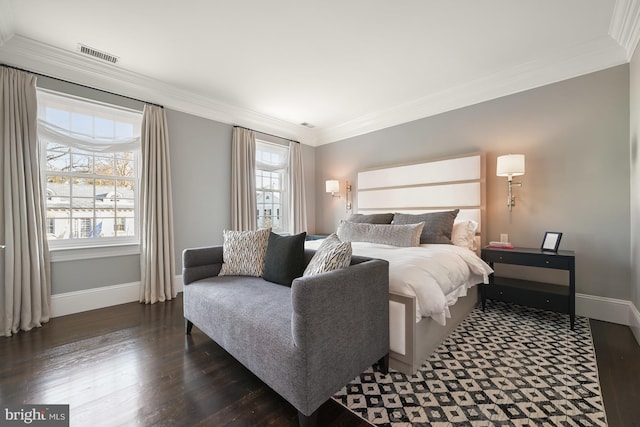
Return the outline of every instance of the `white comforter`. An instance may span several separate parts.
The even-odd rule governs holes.
[[[488,283],[488,276],[494,271],[469,249],[447,244],[424,244],[417,247],[398,247],[389,245],[358,242],[352,242],[353,254],[375,258],[380,258],[389,261],[390,279],[390,291],[404,295],[416,296],[416,323],[423,317],[432,317],[438,324],[445,325],[446,319],[450,317],[449,306],[453,305],[459,297],[466,295],[469,288],[479,283]],[[316,249],[322,240],[306,242],[306,247]]]

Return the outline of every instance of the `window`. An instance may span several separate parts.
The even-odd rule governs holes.
[[[288,232],[288,193],[287,189],[288,175],[288,162],[289,150],[287,146],[261,141],[256,141],[256,181],[257,203],[257,220],[258,228],[272,228],[273,232],[280,233]]]
[[[46,188],[46,207],[49,241],[52,248],[130,243],[138,243],[138,199],[137,195],[140,148],[139,139],[142,116],[140,112],[38,89],[38,132],[42,148],[42,162]]]

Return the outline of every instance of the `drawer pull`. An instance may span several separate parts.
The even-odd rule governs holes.
[[[550,303],[550,300],[548,299],[545,301],[548,303]]]
[[[545,261],[546,264],[549,264],[549,261]]]

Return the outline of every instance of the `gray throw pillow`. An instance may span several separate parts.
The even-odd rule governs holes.
[[[263,229],[255,231],[236,231],[224,230],[223,257],[224,261],[219,276],[232,275],[251,276],[260,277],[263,273],[265,256],[269,235],[272,229]]]
[[[352,214],[346,221],[357,223],[382,224],[391,224],[393,217],[393,213],[381,213],[377,214]]]
[[[306,232],[295,235],[287,236],[282,236],[272,232],[269,236],[266,252],[263,279],[278,284],[289,286],[295,278],[302,276],[305,266],[304,245],[306,236]]]
[[[452,244],[451,235],[454,221],[460,209],[456,209],[451,211],[437,212],[427,213],[414,215],[398,213],[394,214],[393,224],[413,224],[421,222],[425,222],[420,239],[421,244],[429,243],[446,244]]]
[[[424,223],[401,225],[354,223],[342,220],[337,228],[337,235],[342,241],[353,242],[366,242],[391,245],[401,247],[419,246],[420,242],[420,237],[423,229]]]
[[[348,267],[351,262],[352,248],[350,242],[343,242],[338,238],[336,234],[332,234],[324,240],[310,261],[302,276],[309,276]]]

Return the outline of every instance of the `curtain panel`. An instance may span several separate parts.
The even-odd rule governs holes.
[[[36,77],[28,73],[0,66],[0,161],[0,175],[2,179],[0,186],[0,244],[7,247],[0,251],[0,335],[9,336],[21,330],[27,331],[40,326],[49,320],[51,291],[49,255],[45,220],[46,216],[39,156],[40,152],[37,134],[37,112]]]
[[[231,200],[231,213],[232,229],[239,231],[255,230],[257,227],[257,219],[256,214],[257,210],[255,172],[256,168],[256,139],[254,131],[237,127],[233,127],[232,152],[232,177]]]
[[[143,114],[141,139],[142,147],[142,162],[140,195],[141,199],[141,273],[140,302],[149,304],[174,299],[177,294],[175,283],[175,261],[169,152],[168,128],[165,110],[161,107],[146,105]]]
[[[303,163],[302,152],[300,143],[292,142],[289,148],[289,186],[291,193],[291,212],[290,216],[291,220],[291,226],[293,234],[297,234],[308,230],[307,229],[306,200],[305,193],[304,170]]]

